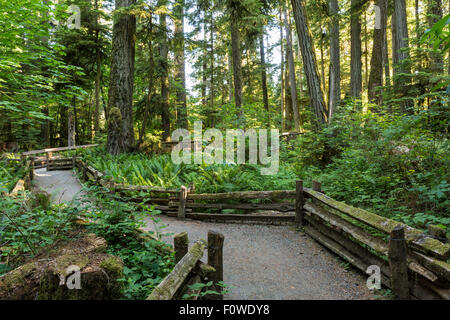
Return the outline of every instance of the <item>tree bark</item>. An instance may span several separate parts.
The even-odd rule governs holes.
[[[291,101],[292,111],[294,118],[294,123],[296,132],[300,132],[299,119],[299,111],[297,101],[297,91],[295,75],[295,69],[293,53],[292,42],[292,34],[291,29],[290,20],[287,14],[286,9],[283,4],[283,12],[285,24],[286,40],[287,40],[286,45],[286,53],[288,62],[289,72],[290,95]]]
[[[186,93],[185,59],[184,44],[184,12],[185,0],[177,0],[175,7],[174,5],[175,27],[175,63],[176,69],[175,76],[175,80],[177,84],[176,90],[177,104],[177,122],[178,128],[188,128],[187,110]]]
[[[396,0],[394,3],[393,21],[395,26],[393,24],[393,39],[395,46],[395,52],[393,47],[394,65],[394,84],[395,90],[399,96],[403,96],[407,95],[408,87],[411,79],[403,74],[410,74],[411,71],[409,57],[408,30],[407,25],[406,4],[405,0]],[[400,102],[401,113],[412,113],[413,102],[410,100],[404,100]]]
[[[260,43],[260,50],[261,72],[261,81],[263,97],[263,101],[264,107],[267,113],[269,110],[268,92],[267,85],[267,80],[265,56],[264,37],[264,28],[262,27],[259,41]]]
[[[431,29],[433,25],[443,17],[442,6],[442,0],[428,0],[427,9],[428,21],[428,25]],[[430,71],[434,74],[441,74],[444,68],[443,64],[443,60],[440,52],[430,52]]]
[[[110,132],[116,130],[116,125],[108,129],[108,137],[107,148],[109,153],[114,154],[133,151],[134,147],[133,114],[133,95],[134,73],[135,41],[136,21],[135,16],[125,13],[120,15],[114,23],[113,28],[110,80],[108,99],[109,109],[118,108],[121,114],[120,132]],[[115,0],[116,9],[126,8],[134,4],[135,0]]]
[[[330,122],[331,121],[333,114],[340,102],[341,91],[340,82],[340,52],[339,29],[339,17],[338,13],[339,11],[338,0],[329,0],[329,13],[331,17],[330,26],[330,55],[329,78],[329,102],[328,106],[329,112],[328,116]]]
[[[95,103],[94,122],[94,126],[95,136],[98,136],[100,129],[99,123],[100,97],[100,91],[101,69],[101,59],[100,44],[99,27],[98,0],[95,0],[96,20],[95,25],[96,23],[96,29],[95,33],[96,39],[96,68],[97,68],[95,80]]]
[[[242,104],[243,100],[242,91],[242,80],[241,59],[240,34],[237,15],[236,8],[238,5],[235,0],[231,2],[232,9],[230,13],[231,27],[232,53],[233,73],[234,87],[234,91],[235,105],[239,113],[239,117],[243,116]]]
[[[362,56],[361,47],[361,33],[360,10],[360,0],[351,0],[351,19],[350,17],[351,25],[351,62],[350,71],[351,75],[350,84],[350,95],[355,98],[360,98],[362,89],[362,67],[361,54]]]
[[[383,49],[385,38],[387,18],[387,0],[377,0],[376,3],[380,11],[380,29],[375,26],[373,34],[373,44],[371,62],[371,67],[368,86],[368,95],[369,101],[378,104],[376,105],[381,105],[382,99],[381,91],[376,88],[383,86]]]
[[[142,144],[145,134],[148,119],[150,115],[151,105],[153,97],[154,83],[154,67],[153,44],[153,21],[152,23],[153,16],[151,11],[150,13],[149,22],[149,28],[148,32],[149,36],[148,41],[149,66],[148,79],[148,91],[146,104],[146,108],[144,112],[144,116],[142,120],[142,126],[139,135],[139,145]]]
[[[163,131],[162,138],[163,141],[167,141],[170,135],[170,123],[169,104],[169,100],[168,65],[168,54],[167,31],[166,13],[162,13],[159,15],[160,19],[160,30],[161,34],[160,37],[160,42],[161,74],[161,109],[162,127]],[[159,6],[167,5],[167,0],[162,0],[159,2]]]
[[[282,13],[281,6],[279,11],[280,31],[280,41],[281,63],[280,67],[281,85],[281,110],[282,126],[282,130],[286,130],[286,116],[285,93],[284,94],[285,87],[285,82],[284,61],[284,53],[283,38],[282,17]]]
[[[326,123],[327,112],[324,100],[324,96],[321,87],[319,75],[316,62],[315,51],[313,45],[312,36],[310,32],[303,0],[291,0],[299,41],[301,48],[302,58],[309,90],[310,98],[310,103],[314,113],[318,126]]]

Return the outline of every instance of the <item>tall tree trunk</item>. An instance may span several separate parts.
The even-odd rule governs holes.
[[[261,32],[259,41],[260,43],[260,51],[261,73],[261,81],[263,97],[263,101],[264,107],[267,113],[269,110],[268,92],[267,85],[267,78],[265,61],[265,57],[264,36],[264,27],[261,27]]]
[[[283,4],[284,17],[285,23],[286,41],[287,39],[286,46],[286,53],[288,62],[289,72],[289,79],[291,102],[292,110],[294,118],[294,123],[295,129],[298,133],[300,131],[299,120],[299,112],[297,98],[297,91],[295,73],[295,67],[293,53],[292,40],[292,36],[290,20],[289,16],[287,14],[286,9]]]
[[[203,58],[202,65],[202,81],[201,94],[202,100],[203,110],[206,110],[207,98],[206,99],[207,81],[207,59],[206,61],[207,53],[207,41],[206,20],[206,13],[205,11],[203,18],[203,55],[202,60]]]
[[[67,146],[70,147],[75,146],[75,142],[76,126],[74,116],[74,110],[76,107],[76,99],[74,96],[73,101],[74,105],[73,108],[69,107],[68,108],[68,122],[67,120],[68,125],[67,127],[68,133]]]
[[[442,6],[442,0],[428,0],[427,9],[428,25],[430,29],[435,23],[441,19],[443,15]],[[440,52],[430,52],[430,71],[434,74],[442,74],[444,68],[443,64],[443,60]]]
[[[351,25],[351,64],[350,71],[351,75],[350,84],[350,95],[355,98],[360,98],[362,89],[362,63],[361,58],[362,54],[361,49],[361,33],[360,10],[360,0],[351,0],[351,19],[350,17]]]
[[[118,108],[121,114],[116,119],[121,121],[115,127],[114,125],[108,126],[108,153],[115,154],[132,151],[134,147],[133,116],[133,95],[134,73],[135,42],[136,20],[134,16],[130,14],[124,13],[114,22],[113,29],[111,63],[110,80],[108,96],[109,110],[113,108]],[[134,4],[135,0],[115,0],[116,9],[126,8]]]
[[[394,86],[398,94],[402,96],[408,95],[408,89],[410,82],[410,78],[407,76],[403,76],[403,74],[410,74],[411,71],[410,66],[409,55],[408,32],[407,24],[406,5],[405,0],[396,0],[394,3],[394,18],[395,27],[393,25],[393,30],[395,29],[394,36],[395,49],[394,54]],[[404,113],[413,113],[413,103],[409,98],[400,102],[401,112]]]
[[[377,87],[381,87],[383,84],[383,49],[385,38],[387,19],[387,0],[377,0],[376,5],[379,9],[380,20],[380,24],[378,27],[376,24],[373,32],[373,44],[371,62],[371,67],[368,86],[368,95],[369,101],[378,104],[376,105],[381,105],[382,99],[382,95],[380,90],[377,90]]]
[[[299,41],[301,48],[302,58],[306,76],[310,98],[310,103],[316,118],[318,124],[321,125],[326,123],[327,112],[323,93],[321,89],[320,81],[313,44],[311,33],[309,29],[306,13],[303,0],[291,0]]]
[[[100,131],[99,121],[100,115],[99,117],[100,111],[100,90],[101,68],[101,59],[100,44],[99,23],[98,4],[98,0],[95,0],[96,20],[96,24],[95,22],[96,28],[95,34],[96,40],[96,65],[97,71],[96,69],[95,86],[95,103],[94,122],[94,126],[95,136],[98,136]]]
[[[234,91],[235,105],[239,113],[239,117],[243,116],[242,104],[243,100],[242,89],[242,81],[241,58],[240,35],[237,15],[236,8],[239,4],[235,2],[237,1],[232,1],[233,10],[231,10],[231,31],[232,53],[233,73],[234,87]]]
[[[213,12],[213,8],[211,8],[210,17],[210,63],[211,67],[210,78],[210,99],[209,111],[208,115],[209,121],[211,127],[214,127],[215,119],[215,114],[214,105],[215,101],[214,84],[215,79],[214,78],[214,66],[215,62],[214,57],[214,27]]]
[[[139,135],[139,145],[141,145],[145,136],[146,127],[149,119],[152,101],[153,97],[154,83],[154,67],[153,44],[153,32],[152,11],[150,11],[150,15],[149,19],[150,21],[148,33],[149,37],[147,42],[149,47],[148,50],[149,57],[148,88],[148,93],[146,103],[146,107],[144,112],[144,116],[142,120],[142,126]]]
[[[177,0],[175,7],[174,5],[175,27],[175,64],[176,68],[175,75],[175,80],[177,84],[176,90],[177,106],[177,124],[179,128],[188,128],[187,110],[186,93],[185,59],[184,44],[184,12],[185,0]]]
[[[169,86],[168,75],[169,71],[168,60],[168,55],[167,24],[166,19],[167,15],[164,13],[159,14],[160,22],[160,33],[161,31],[160,40],[160,46],[161,70],[161,109],[162,127],[163,131],[162,138],[163,141],[167,141],[170,136],[170,124],[169,101]],[[167,0],[160,0],[159,6],[167,5]]]
[[[364,83],[365,87],[369,88],[368,87],[369,78],[369,74],[368,53],[368,41],[367,22],[367,14],[365,10],[364,12],[364,57],[365,61],[364,68],[365,69],[364,76],[365,81]]]
[[[331,121],[333,114],[340,102],[341,91],[340,82],[340,58],[339,23],[339,17],[338,13],[339,11],[338,0],[329,0],[329,13],[331,17],[330,26],[330,55],[329,78],[329,101],[328,108],[329,112],[328,117],[330,122]]]
[[[385,16],[386,22],[384,36],[383,42],[383,46],[382,50],[383,50],[382,54],[383,58],[384,74],[384,85],[386,86],[390,86],[390,75],[389,54],[388,50],[387,31],[387,23],[388,9],[387,0],[386,1],[386,18]]]
[[[230,103],[233,101],[233,91],[234,93],[233,86],[233,71],[231,54],[230,51],[227,55],[228,71],[228,90],[229,88],[228,95],[228,99]]]
[[[286,130],[286,114],[285,95],[285,79],[284,52],[283,39],[284,41],[283,34],[282,21],[283,21],[282,17],[282,13],[281,6],[279,11],[280,33],[280,42],[281,62],[280,66],[281,86],[281,112],[282,126],[282,130]]]

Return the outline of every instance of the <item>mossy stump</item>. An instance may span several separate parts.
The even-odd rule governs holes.
[[[105,253],[107,248],[106,240],[93,234],[88,234],[78,239],[66,242],[52,248],[45,250],[31,261],[15,269],[0,277],[0,300],[103,300],[120,298],[121,283],[116,280],[121,278],[123,273],[123,261],[119,258]]]

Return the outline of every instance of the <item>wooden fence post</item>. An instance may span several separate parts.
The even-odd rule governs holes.
[[[313,179],[312,184],[312,190],[314,191],[321,192],[321,183],[317,181],[314,181]]]
[[[81,164],[82,168],[82,175],[83,181],[87,181],[87,170],[86,165],[83,161]]]
[[[185,219],[186,213],[186,207],[187,189],[185,186],[181,186],[180,191],[179,199],[178,216],[179,219]]]
[[[221,233],[214,231],[209,230],[208,233],[208,264],[214,268],[215,272],[210,273],[208,278],[211,280],[216,288],[216,290],[222,292],[222,287],[215,285],[219,282],[223,281],[223,249],[224,237]],[[223,300],[223,295],[214,295],[208,295],[208,299],[215,300]]]
[[[407,300],[410,298],[409,291],[408,272],[406,239],[405,238],[404,227],[398,224],[390,233],[388,257],[391,275],[391,286],[396,300]]]
[[[186,232],[177,233],[174,237],[175,262],[178,263],[188,252],[188,248],[189,244],[188,235]]]
[[[295,222],[297,226],[302,226],[304,223],[304,216],[303,209],[304,203],[303,186],[303,182],[302,180],[298,180],[297,182],[296,180],[296,189],[295,210]]]
[[[48,172],[49,168],[49,161],[51,157],[51,153],[49,152],[47,152],[46,155],[46,169]]]
[[[29,173],[30,177],[30,181],[32,181],[34,177],[34,165],[35,159],[36,158],[32,157],[30,159],[30,169],[29,167],[30,172]]]

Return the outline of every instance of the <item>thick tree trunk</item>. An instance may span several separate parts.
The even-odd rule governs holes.
[[[407,95],[408,87],[411,79],[407,76],[403,76],[403,74],[410,74],[411,71],[410,66],[409,55],[408,32],[407,24],[406,5],[405,0],[396,0],[394,3],[393,21],[395,25],[393,25],[393,38],[395,46],[395,51],[393,47],[394,65],[394,86],[398,95],[403,96]],[[413,102],[410,100],[405,100],[400,102],[401,113],[413,113]]]
[[[361,47],[361,33],[360,10],[360,0],[351,0],[351,19],[350,17],[351,25],[351,64],[350,71],[351,75],[350,84],[350,95],[355,98],[360,98],[362,89],[362,67],[361,54],[362,56]]]
[[[290,95],[291,101],[292,111],[294,118],[294,124],[296,132],[300,132],[299,119],[299,112],[297,100],[297,91],[295,75],[295,69],[293,53],[292,42],[292,36],[290,20],[287,14],[285,7],[283,6],[285,26],[286,38],[287,42],[286,43],[286,54],[288,62],[289,72]]]
[[[69,107],[68,112],[68,125],[67,127],[68,131],[68,135],[67,146],[75,146],[75,127],[76,129],[75,122],[74,114],[73,110],[75,109],[75,105],[74,104],[73,109]]]
[[[336,109],[340,102],[341,91],[340,82],[340,52],[339,29],[339,17],[338,13],[339,11],[338,0],[329,0],[329,13],[331,17],[330,26],[330,55],[329,78],[329,102],[328,106],[329,112],[328,116],[330,121]]]
[[[388,6],[386,6],[386,23],[384,35],[382,53],[383,57],[384,75],[384,85],[386,86],[390,86],[390,74],[389,55],[388,49],[387,32],[387,11]]]
[[[169,98],[168,61],[168,52],[167,33],[167,29],[166,14],[162,13],[159,17],[160,17],[160,30],[161,34],[160,38],[160,42],[161,74],[161,109],[162,127],[163,131],[162,138],[163,141],[167,141],[170,136],[170,125],[169,102]],[[166,5],[168,1],[164,0],[160,0],[160,5]]]
[[[207,59],[206,61],[207,53],[207,46],[206,25],[206,13],[204,13],[203,22],[203,55],[202,60],[203,58],[202,67],[202,81],[201,92],[202,104],[204,108],[205,111],[206,108],[207,100],[206,96],[207,84]]]
[[[375,25],[373,36],[373,45],[371,61],[371,66],[368,89],[368,93],[369,101],[380,105],[382,101],[381,91],[376,88],[383,86],[383,49],[385,38],[386,27],[387,19],[387,0],[377,0],[376,3],[380,11],[380,23],[379,27]]]
[[[215,81],[214,76],[214,25],[213,14],[213,10],[211,7],[210,20],[210,63],[211,67],[210,78],[210,90],[209,95],[210,95],[208,119],[209,121],[209,125],[214,128],[215,117],[214,102],[215,104],[214,81]]]
[[[442,0],[428,0],[427,9],[428,25],[430,29],[435,23],[441,19],[443,15],[442,8]],[[434,74],[440,74],[444,71],[443,60],[440,52],[430,52],[430,71]]]
[[[185,0],[177,0],[175,7],[174,5],[175,25],[175,63],[176,69],[175,76],[175,80],[177,84],[176,90],[177,104],[177,124],[179,128],[188,128],[187,114],[186,91],[185,63],[184,40],[184,12]]]
[[[267,78],[265,61],[265,57],[264,36],[264,28],[262,27],[259,41],[260,43],[260,52],[261,72],[261,81],[263,97],[263,102],[265,110],[268,112],[269,110],[268,91],[267,86]]]
[[[235,105],[239,113],[239,117],[243,116],[242,104],[243,100],[242,89],[242,79],[241,60],[240,33],[238,23],[236,15],[238,14],[232,10],[231,15],[231,29],[232,51],[233,74],[234,86],[234,91]],[[235,6],[235,4],[232,5]]]
[[[96,68],[97,68],[95,80],[95,102],[94,123],[94,127],[95,135],[98,136],[100,129],[99,123],[100,97],[100,90],[101,68],[101,54],[100,49],[99,24],[98,22],[99,18],[97,12],[96,23],[96,32],[95,30],[97,47],[96,48]],[[95,10],[98,11],[98,0],[95,0]]]
[[[326,123],[327,112],[324,100],[324,96],[321,87],[314,50],[312,38],[309,28],[303,0],[291,0],[299,41],[301,48],[303,63],[310,95],[310,103],[316,118],[318,124],[321,125]]]
[[[279,11],[280,33],[280,41],[281,63],[280,67],[281,85],[281,106],[282,130],[286,130],[286,114],[285,95],[285,85],[284,56],[283,34],[282,21],[283,21],[282,17],[282,13],[281,6]]]
[[[116,108],[120,109],[121,117],[120,132],[113,132],[117,126],[108,127],[108,152],[114,154],[133,151],[134,147],[133,114],[133,95],[134,73],[135,42],[136,20],[133,15],[124,13],[115,21],[113,28],[110,80],[108,96],[109,109]],[[126,8],[134,4],[135,0],[115,0],[116,9]]]
[[[149,119],[148,119],[150,115],[151,105],[153,97],[154,83],[154,67],[153,44],[153,29],[152,16],[152,12],[150,12],[150,24],[148,32],[149,33],[148,46],[149,46],[148,51],[149,57],[148,88],[148,92],[145,111],[144,112],[144,116],[142,120],[142,126],[139,135],[139,145],[142,144],[145,134],[147,123]]]

